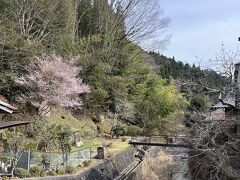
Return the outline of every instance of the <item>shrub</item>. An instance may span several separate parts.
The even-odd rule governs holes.
[[[197,94],[195,95],[194,95],[190,102],[190,107],[194,110],[203,111],[209,108],[208,106],[208,102],[209,102],[208,96],[207,96],[203,94]]]
[[[111,130],[112,139],[115,135],[117,139],[118,138],[120,137],[118,136],[121,136],[125,134],[126,132],[126,130],[124,126],[120,124],[116,124],[118,125],[113,126]]]
[[[38,177],[40,176],[43,169],[41,166],[33,166],[35,167],[31,167],[29,171],[31,175],[31,176]]]
[[[99,132],[100,133],[108,133],[106,134],[110,133],[111,129],[111,123],[109,121],[105,120],[106,121],[102,121],[98,124]]]
[[[10,180],[10,178],[6,176],[4,176],[3,175],[2,180]]]
[[[126,135],[130,136],[134,136],[141,135],[142,131],[143,130],[139,127],[134,125],[130,125],[126,126]]]
[[[36,150],[37,146],[37,142],[35,140],[31,140],[26,144],[25,149],[32,150]]]
[[[23,178],[30,177],[30,173],[26,170],[22,168],[16,168],[14,174],[16,176],[20,178]]]
[[[63,167],[58,167],[56,171],[57,174],[60,175],[61,175],[65,174],[65,168]]]
[[[43,168],[40,172],[40,177],[45,177],[47,174],[45,170]]]
[[[50,171],[46,173],[48,176],[57,176],[58,174],[54,171]]]
[[[37,136],[40,132],[40,130],[44,128],[44,123],[41,121],[37,121],[34,123],[32,123],[28,126],[27,127],[26,132],[28,137],[33,138]]]
[[[71,166],[66,166],[65,171],[66,173],[71,174],[75,173],[76,171],[75,167]]]
[[[84,161],[83,163],[84,167],[86,167],[90,166],[92,162],[90,161],[92,160],[87,160],[89,161]]]

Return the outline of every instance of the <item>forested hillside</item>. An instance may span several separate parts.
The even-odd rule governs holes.
[[[194,82],[199,84],[204,87],[222,89],[220,88],[225,87],[225,85],[229,83],[229,79],[225,76],[223,76],[210,69],[201,69],[194,64],[191,66],[190,64],[175,60],[175,58],[169,58],[165,56],[158,53],[152,52],[150,52],[151,57],[152,57],[156,67],[155,66],[155,71],[162,77],[168,79],[172,78],[182,80]]]
[[[221,88],[227,82],[225,78],[210,70],[202,70],[195,66],[191,66],[152,52],[149,53],[155,65],[153,69],[148,61],[149,56],[136,42],[147,40],[152,33],[158,34],[157,29],[165,29],[169,20],[158,12],[158,8],[152,12],[151,8],[156,5],[157,1],[149,2],[143,1],[111,3],[100,0],[91,1],[85,0],[36,1],[0,0],[1,22],[0,26],[1,66],[0,94],[13,103],[18,103],[26,113],[31,110],[31,106],[38,109],[44,104],[49,107],[60,106],[78,109],[78,113],[84,114],[98,122],[98,117],[102,114],[112,114],[121,121],[130,122],[148,130],[166,128],[168,123],[165,119],[185,107],[187,103],[170,79],[181,80],[183,85],[191,86],[190,90],[197,86],[209,88]],[[181,91],[188,94],[188,87]],[[136,7],[142,10],[136,12]],[[150,17],[154,22],[149,22]],[[159,18],[155,18],[157,13]],[[58,71],[63,71],[61,75]]]
[[[220,93],[224,94],[229,90],[228,87],[231,83],[229,78],[218,73],[213,70],[209,69],[202,69],[194,64],[192,66],[187,63],[184,63],[180,61],[175,60],[175,58],[169,58],[165,56],[158,53],[153,52],[149,52],[149,56],[147,59],[151,66],[153,71],[168,82],[174,81],[177,86],[179,91],[184,94],[186,98],[190,101],[190,108],[195,111],[208,111],[211,106],[217,102]]]
[[[0,41],[1,65],[0,94],[13,103],[18,103],[25,112],[29,112],[29,105],[38,109],[44,104],[49,107],[60,106],[78,109],[78,113],[83,114],[95,120],[102,114],[112,114],[120,120],[130,122],[148,130],[166,128],[168,123],[165,119],[185,107],[187,103],[170,79],[182,80],[182,85],[197,86],[211,88],[220,88],[227,82],[225,78],[210,70],[202,70],[197,67],[151,52],[149,54],[156,67],[152,68],[148,61],[149,55],[141,48],[137,42],[147,40],[159,33],[167,27],[168,21],[155,6],[159,4],[158,1],[128,1],[124,2],[120,1],[110,3],[106,0],[97,0],[93,1],[85,0],[74,0],[44,1],[30,0],[26,1],[12,0],[0,0]],[[56,71],[64,71],[65,74],[60,74]],[[160,39],[160,46],[165,39]],[[70,89],[64,89],[65,85]],[[89,90],[83,88],[87,86]],[[181,90],[185,93],[188,91]],[[71,79],[78,78],[78,80]]]
[[[153,37],[166,28],[168,21],[161,13],[158,8],[152,8],[159,5],[159,1],[118,1],[96,0],[92,1],[86,0],[67,0],[47,1],[29,0],[25,1],[15,0],[0,0],[0,41],[1,65],[0,94],[13,103],[17,103],[26,114],[36,108],[39,111],[43,109],[48,110],[56,106],[62,106],[66,108],[77,109],[77,114],[83,114],[97,122],[101,114],[111,114],[119,120],[135,124],[142,128],[144,132],[159,131],[168,127],[170,122],[165,119],[185,107],[187,103],[181,94],[177,92],[175,85],[166,81],[164,77],[156,75],[146,61],[146,54],[138,43]],[[42,116],[42,112],[35,112],[35,116]]]

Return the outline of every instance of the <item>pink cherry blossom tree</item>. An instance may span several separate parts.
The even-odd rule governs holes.
[[[88,85],[84,84],[80,78],[78,78],[79,68],[75,66],[75,61],[77,57],[65,58],[55,55],[44,55],[38,58],[34,61],[26,68],[28,72],[27,74],[17,79],[17,83],[25,86],[28,90],[27,98],[30,100],[33,105],[39,108],[39,116],[42,116],[46,114],[46,111],[50,111],[50,108],[55,105],[59,105],[63,107],[81,108],[82,102],[78,95],[90,92],[90,89]]]

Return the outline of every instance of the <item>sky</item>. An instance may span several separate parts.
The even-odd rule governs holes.
[[[197,62],[196,57],[201,61],[200,64],[203,68],[210,68],[209,58],[213,59],[223,43],[225,48],[236,50],[238,45],[240,48],[240,43],[237,38],[240,37],[240,0],[161,0],[161,4],[165,15],[169,17],[171,21],[168,28],[168,33],[172,35],[170,42],[166,50],[161,53],[169,57],[176,57],[174,59],[193,64]]]

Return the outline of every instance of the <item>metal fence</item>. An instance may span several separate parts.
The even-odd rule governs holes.
[[[47,156],[47,160],[51,169],[52,167],[53,169],[63,164],[64,160],[66,163],[66,165],[73,166],[75,167],[79,165],[83,162],[91,159],[91,148],[85,148],[87,149],[79,150],[67,153],[47,152],[31,151],[27,151],[22,153],[20,159],[19,159],[16,167],[19,168],[23,168],[27,170],[29,170],[31,167],[39,165],[43,165],[44,156],[46,158]],[[5,172],[1,172],[5,168],[0,168],[0,173],[4,173]],[[8,167],[6,166],[9,166],[5,164],[4,166]],[[1,165],[3,163],[1,162],[0,162]]]

